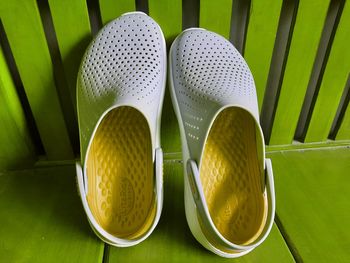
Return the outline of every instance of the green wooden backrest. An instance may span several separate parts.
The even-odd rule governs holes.
[[[350,109],[347,105],[349,101],[350,43],[350,2],[343,0],[270,0],[189,0],[31,0],[0,0],[0,7],[0,126],[0,169],[17,167],[36,160],[41,155],[50,160],[71,160],[80,153],[75,107],[75,83],[80,60],[93,34],[101,26],[124,12],[135,10],[144,10],[160,24],[169,45],[176,35],[187,27],[200,26],[221,34],[232,41],[245,57],[253,73],[256,84],[263,128],[268,145],[287,145],[296,140],[303,142],[316,142],[350,140]],[[162,143],[165,153],[181,152],[177,124],[168,95],[166,94],[162,123]]]

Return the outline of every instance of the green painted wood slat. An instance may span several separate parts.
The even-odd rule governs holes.
[[[91,32],[88,12],[86,0],[48,0],[57,39],[61,58],[73,105],[76,110],[76,82],[79,66],[83,55],[87,46],[91,40]]]
[[[74,166],[55,166],[57,167],[9,172],[0,175],[0,254],[1,262],[71,262],[102,262],[104,247],[104,243],[98,239],[89,226],[78,195],[76,187]]]
[[[0,1],[0,14],[19,73],[22,80],[27,97],[33,113],[44,148],[49,159],[68,159],[73,158],[73,155],[65,122],[63,116],[53,77],[53,68],[43,29],[37,5],[35,0],[29,0],[25,1]]]
[[[350,33],[350,2],[346,1],[338,27],[334,39],[327,64],[324,73],[323,78],[312,115],[305,141],[308,142],[322,141],[327,140],[340,100],[350,72],[350,51],[348,41]],[[340,136],[344,139],[350,139],[350,133],[343,133],[340,131]]]
[[[189,262],[193,263],[220,262],[294,262],[293,258],[284,241],[277,227],[274,226],[270,235],[265,242],[251,253],[238,259],[233,259],[229,260],[218,256],[208,251],[199,244],[192,235],[187,225],[187,222],[185,217],[183,189],[183,165],[178,162],[168,162],[164,164],[164,202],[162,214],[160,221],[157,227],[150,237],[137,246],[126,248],[109,247],[108,262]]]
[[[228,39],[229,38],[231,23],[232,4],[232,0],[218,0],[214,1],[210,0],[200,0],[199,26],[208,30],[213,31],[223,36]]]
[[[305,95],[315,59],[327,12],[330,1],[328,0],[323,1],[313,0],[300,0],[297,13],[293,34],[291,41],[290,47],[279,97],[270,140],[270,144],[289,144],[292,142]]]
[[[166,89],[163,104],[161,123],[161,146],[164,153],[166,154],[170,153],[171,154],[175,153],[181,155],[181,151],[182,147],[181,144],[180,133],[178,124],[173,107],[171,100],[169,91],[169,87],[167,85]]]
[[[246,37],[244,56],[253,75],[257,91],[259,109],[261,109],[268,77],[270,66],[278,25],[283,0],[269,2],[261,0],[252,0],[251,3],[249,21]]]
[[[57,40],[57,44],[59,49],[59,54],[62,64],[58,66],[63,68],[61,70],[61,75],[63,79],[62,83],[57,83],[58,87],[62,89],[61,94],[63,93],[69,96],[61,96],[65,109],[64,113],[67,119],[67,125],[69,129],[73,150],[78,152],[79,138],[79,134],[77,121],[76,102],[76,86],[77,76],[82,57],[86,48],[91,40],[91,32],[87,4],[85,0],[49,0],[48,3],[52,17],[53,25]],[[70,117],[68,121],[67,115]]]
[[[133,0],[99,0],[99,4],[100,8],[102,23],[105,24],[121,15],[126,12],[130,12],[136,10],[135,1]]]
[[[160,26],[166,39],[169,45],[182,30],[182,1],[180,0],[166,1],[148,0],[149,10],[149,14]]]
[[[149,14],[160,26],[164,34],[168,47],[169,47],[172,42],[175,38],[182,30],[182,0],[166,1],[148,0],[149,10]],[[175,115],[170,97],[168,83],[167,81],[167,85],[163,105],[161,125],[161,140],[162,148],[164,153],[168,153],[181,152],[181,144],[178,125],[177,120]]]
[[[350,230],[350,207],[349,203],[350,181],[349,173],[350,167],[350,150],[347,146],[342,148],[331,148],[319,150],[315,149],[285,152],[277,152],[269,155],[272,159],[275,180],[277,212],[280,221],[297,258],[301,262],[349,262]]]
[[[35,152],[33,143],[30,137],[30,133],[28,129],[24,113],[14,84],[1,47],[0,45],[0,121],[1,125],[0,132],[0,170],[12,169],[21,167],[30,160],[35,161]]]

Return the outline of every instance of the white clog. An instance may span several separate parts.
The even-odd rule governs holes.
[[[140,11],[125,14],[111,22],[101,29],[88,48],[83,58],[77,81],[77,103],[81,149],[81,161],[76,164],[79,191],[86,214],[93,229],[100,238],[111,245],[123,247],[135,245],[147,238],[158,223],[163,204],[162,173],[163,156],[160,144],[160,122],[166,75],[166,47],[163,33],[155,21]]]
[[[233,45],[220,35],[202,29],[192,28],[181,33],[172,44],[169,56],[169,78],[172,100],[180,127],[185,175],[185,205],[187,221],[194,236],[207,249],[221,256],[230,258],[241,256],[249,252],[263,242],[269,233],[273,224],[275,209],[275,199],[272,169],[270,160],[265,158],[265,148],[263,134],[260,126],[256,93],[253,77],[245,61]]]

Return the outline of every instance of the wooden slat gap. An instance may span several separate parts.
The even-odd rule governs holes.
[[[147,14],[149,14],[148,1],[149,0],[135,0],[135,2],[136,10],[139,11],[143,12]]]
[[[233,0],[232,7],[231,21],[230,36],[229,40],[236,48],[241,54],[243,57],[244,53],[245,43],[247,31],[249,20],[251,4],[251,0]]]
[[[193,27],[198,27],[199,25],[199,11],[200,1],[198,0],[182,0],[182,30]]]
[[[104,245],[104,249],[103,254],[102,263],[108,263],[109,261],[109,257],[110,245],[106,243]]]
[[[90,23],[90,25],[92,36],[95,36],[102,27],[102,22],[99,4],[99,1],[97,0],[86,0],[87,2],[88,11]]]
[[[282,223],[277,213],[275,216],[275,223],[277,226],[285,242],[295,261],[296,262],[303,262],[303,261],[296,247],[293,243],[293,242],[289,236]]]

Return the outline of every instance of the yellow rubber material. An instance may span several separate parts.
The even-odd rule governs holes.
[[[105,231],[117,237],[131,239],[136,238],[146,232],[151,225],[155,216],[156,207],[154,193],[154,178],[152,156],[152,147],[149,127],[145,117],[137,110],[131,107],[123,106],[111,110],[104,118],[97,129],[88,153],[87,162],[88,193],[87,200],[92,213],[99,224]]]
[[[218,231],[228,240],[233,243],[240,245],[247,245],[255,240],[261,233],[265,224],[267,215],[267,201],[262,192],[262,176],[259,167],[256,144],[256,131],[254,119],[249,113],[242,109],[234,107],[230,107],[222,111],[217,117],[213,124],[208,136],[203,153],[200,171],[200,176],[206,200],[211,217]]]

